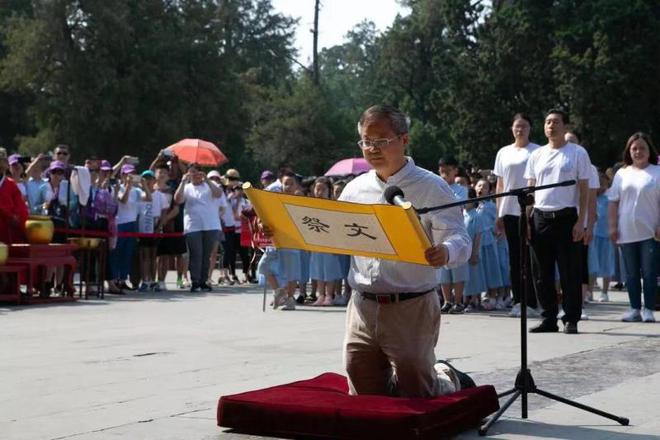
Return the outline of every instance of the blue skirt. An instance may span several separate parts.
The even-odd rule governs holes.
[[[342,278],[345,279],[347,278],[350,270],[351,264],[351,256],[349,255],[338,255],[340,261],[342,273]]]
[[[293,249],[279,249],[279,269],[280,277],[287,282],[301,281],[301,260],[300,253],[301,251]]]
[[[444,268],[444,267],[436,270],[436,279],[439,284],[451,284],[468,281],[469,274],[468,263],[464,264],[452,269]]]
[[[259,285],[262,286],[266,285],[266,277],[270,275],[275,276],[278,283],[278,287],[282,287],[286,284],[286,280],[280,275],[280,255],[278,250],[274,248],[268,247],[264,252],[257,266],[257,272],[259,276]]]
[[[510,273],[510,268],[509,253],[508,244],[506,239],[503,235],[497,242],[497,248],[500,271],[501,276],[502,280],[503,286],[511,286]]]
[[[483,271],[483,267],[477,261],[477,264],[473,265],[468,262],[469,277],[465,285],[464,292],[464,296],[472,296],[479,295],[483,292],[487,290],[485,281],[485,277]]]
[[[497,253],[497,249],[495,243],[492,244],[481,246],[479,264],[482,268],[485,278],[487,288],[492,289],[501,287],[504,285],[502,279],[500,265]]]
[[[615,248],[613,242],[607,237],[594,236],[588,250],[589,252],[588,258],[589,268],[589,274],[598,277],[612,278],[614,276],[615,254]]]
[[[308,251],[300,250],[300,266],[301,276],[300,283],[307,283],[310,278],[310,252]]]
[[[335,254],[312,252],[310,260],[310,272],[312,280],[325,281],[323,282],[339,280],[344,278],[339,256]]]

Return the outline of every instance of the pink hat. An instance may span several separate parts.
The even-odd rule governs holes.
[[[102,160],[99,169],[102,171],[112,171],[113,169],[113,168],[109,161],[105,160]]]

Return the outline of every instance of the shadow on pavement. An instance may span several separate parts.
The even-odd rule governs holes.
[[[476,431],[464,433],[457,437],[457,440],[461,440],[487,438],[493,436],[501,436],[501,438],[509,438],[513,436],[525,436],[532,438],[571,439],[590,440],[599,440],[603,439],[612,440],[660,440],[660,435],[640,434],[631,433],[602,429],[604,427],[619,427],[619,429],[629,429],[613,422],[606,421],[603,425],[598,426],[576,425],[558,425],[539,422],[506,419],[498,422],[490,429],[486,437],[480,437]]]

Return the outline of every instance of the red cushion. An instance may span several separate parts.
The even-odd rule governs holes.
[[[400,398],[370,395],[349,396],[346,377],[333,373],[325,373],[316,378],[249,392],[221,397],[218,404],[217,419],[218,425],[249,434],[346,438],[436,439],[452,435],[477,425],[485,417],[500,408],[494,386],[482,386],[435,398]]]

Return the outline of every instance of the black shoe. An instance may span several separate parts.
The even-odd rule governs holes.
[[[135,287],[130,286],[129,288],[128,284],[124,281],[122,281],[119,285],[120,289],[122,289],[132,291],[134,291],[138,289]]]
[[[449,314],[463,314],[465,311],[465,307],[464,305],[459,303],[452,306],[449,311]]]
[[[545,320],[535,327],[530,328],[529,332],[532,333],[549,333],[558,332],[559,330],[558,326],[557,326],[556,322],[548,321]]]
[[[299,304],[304,304],[305,302],[305,295],[301,294],[296,298],[296,303]]]
[[[445,302],[441,309],[442,314],[443,313],[447,313],[453,306],[453,304],[449,302]]]
[[[201,290],[201,286],[197,283],[193,282],[191,286],[190,291],[192,293],[200,292]]]
[[[459,380],[461,386],[461,390],[472,388],[476,387],[476,384],[472,378],[467,374],[457,369],[446,361],[442,360],[437,360],[436,363],[443,364],[447,366],[455,373]]]
[[[578,328],[577,323],[566,322],[564,328],[564,333],[567,334],[578,334]]]
[[[212,292],[213,290],[211,286],[210,286],[205,282],[200,285],[199,286],[200,289],[205,292]]]

